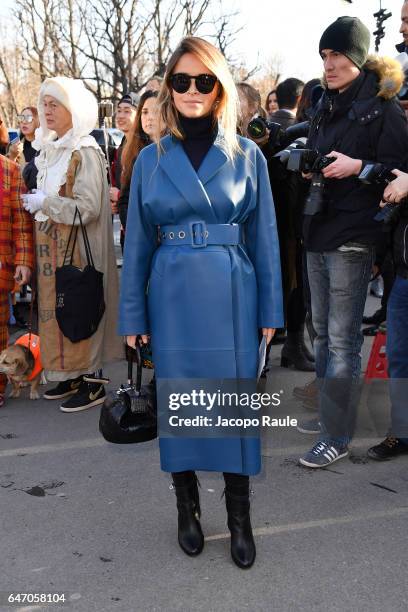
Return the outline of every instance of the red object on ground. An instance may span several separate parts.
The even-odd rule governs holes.
[[[386,356],[386,333],[382,332],[377,332],[370,354],[365,375],[365,381],[373,379],[388,379],[388,364]]]

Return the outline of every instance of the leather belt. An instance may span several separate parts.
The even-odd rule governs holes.
[[[208,245],[237,245],[243,242],[243,236],[242,225],[238,224],[206,224],[203,220],[181,225],[168,225],[160,227],[160,238],[161,244],[173,246],[185,245],[194,248],[202,248]]]

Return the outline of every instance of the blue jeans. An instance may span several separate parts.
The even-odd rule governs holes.
[[[387,352],[391,402],[391,434],[408,444],[408,280],[397,275],[387,304]]]
[[[317,334],[314,344],[317,377],[319,388],[319,407],[322,430],[320,440],[331,440],[340,445],[347,445],[351,438],[354,429],[360,389],[361,357],[361,348],[363,341],[361,325],[374,255],[374,247],[353,243],[348,243],[338,249],[321,253],[307,252],[307,266],[311,295],[312,321]]]

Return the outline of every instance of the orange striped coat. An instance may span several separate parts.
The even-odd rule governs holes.
[[[31,215],[23,209],[21,198],[22,179],[19,166],[0,154],[0,292],[12,290],[14,285],[13,277],[15,266],[20,265],[28,266],[33,270],[34,261],[33,240],[33,225]]]

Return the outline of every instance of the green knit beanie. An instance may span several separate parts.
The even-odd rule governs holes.
[[[356,17],[343,16],[339,18],[328,27],[324,32],[320,40],[319,47],[319,54],[324,49],[329,49],[341,53],[348,57],[360,70],[366,62],[370,45],[370,33],[367,27]]]

